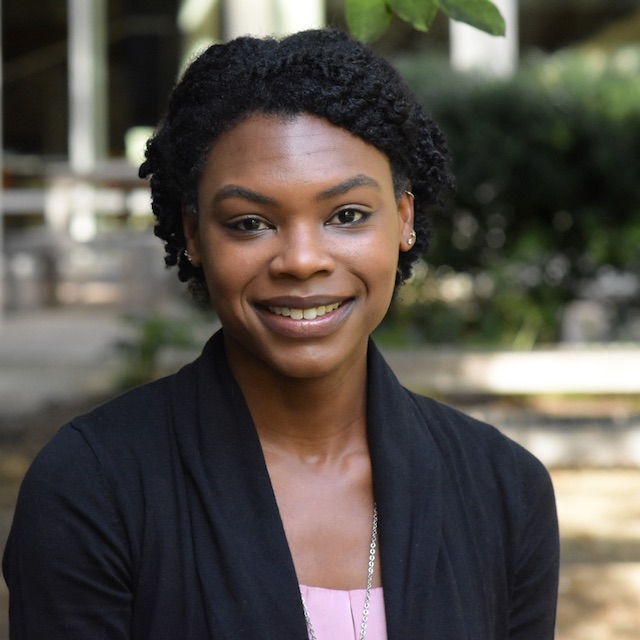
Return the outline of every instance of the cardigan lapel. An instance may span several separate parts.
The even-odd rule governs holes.
[[[200,358],[177,374],[172,396],[173,422],[183,467],[188,480],[188,507],[192,524],[193,542],[201,589],[207,614],[210,638],[256,639],[279,638],[306,639],[307,635],[295,571],[256,430],[241,392],[232,375],[226,359],[222,335],[219,331],[207,344]]]
[[[441,536],[443,511],[441,462],[435,442],[424,425],[425,421],[410,394],[401,385],[371,341],[369,347],[368,420],[369,438],[373,472],[374,490],[379,512],[379,533],[382,573],[389,640],[430,637],[432,611],[435,607],[438,588],[436,581],[442,546]]]
[[[296,574],[257,433],[242,394],[226,361],[222,333],[218,333],[208,342],[201,357],[176,375],[172,393],[172,418],[183,467],[188,480],[188,507],[192,524],[194,549],[211,639],[308,638],[302,611]],[[374,491],[380,517],[379,540],[389,640],[428,637],[431,619],[446,595],[435,577],[448,569],[441,535],[443,511],[441,460],[436,445],[414,400],[399,382],[371,341],[368,360],[368,433],[372,462]]]

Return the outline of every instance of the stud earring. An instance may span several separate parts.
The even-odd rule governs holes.
[[[412,246],[417,236],[415,230],[412,230],[410,236],[407,240],[407,244],[410,246]]]
[[[193,262],[193,258],[190,254],[186,248],[184,251],[184,255],[191,264]]]

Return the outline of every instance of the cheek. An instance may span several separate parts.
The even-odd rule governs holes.
[[[243,272],[246,262],[232,252],[225,250],[224,246],[213,243],[207,245],[207,253],[204,257],[204,274],[211,300],[215,309],[233,304],[238,292],[242,290],[244,281],[246,277]]]
[[[364,244],[359,252],[358,266],[357,268],[370,293],[373,293],[380,297],[380,304],[388,305],[392,297],[396,279],[399,255],[399,250],[395,243],[387,239],[382,239],[377,242],[371,242]]]

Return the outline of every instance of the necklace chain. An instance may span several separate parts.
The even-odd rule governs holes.
[[[377,543],[377,531],[378,519],[377,506],[374,502],[372,534],[370,547],[367,582],[359,640],[364,640],[366,634],[369,612],[370,598],[373,581]],[[309,636],[309,640],[317,640],[304,598],[301,592],[301,598],[304,615],[306,622]]]

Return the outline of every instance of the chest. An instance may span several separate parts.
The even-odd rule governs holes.
[[[270,465],[266,458],[280,515],[299,583],[312,586],[343,590],[362,589],[367,583],[373,533],[374,505],[370,463],[368,459],[352,460],[341,470],[298,468],[280,468],[276,465]],[[379,555],[380,549],[377,544],[373,567],[374,586],[381,586]]]

